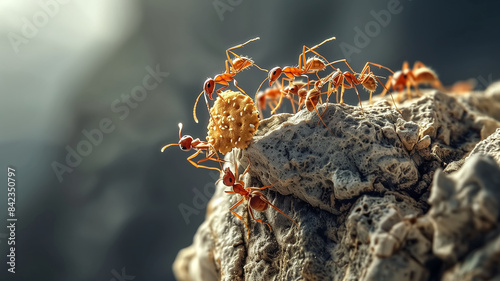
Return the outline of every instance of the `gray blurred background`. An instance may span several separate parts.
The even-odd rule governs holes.
[[[205,138],[208,115],[203,102],[198,108],[200,124],[194,124],[191,107],[206,78],[224,71],[225,49],[257,36],[262,39],[236,51],[240,54],[249,55],[263,68],[296,64],[303,45],[312,46],[335,35],[338,39],[322,46],[317,50],[329,60],[347,58],[357,71],[368,61],[379,63],[396,70],[401,68],[402,62],[420,60],[435,70],[446,86],[458,80],[475,79],[480,90],[499,78],[500,46],[498,35],[500,24],[497,1],[345,1],[254,1],[246,0],[170,1],[148,0],[57,0],[30,1],[2,0],[0,4],[0,72],[1,113],[0,158],[2,162],[0,177],[0,249],[0,280],[174,280],[172,264],[179,250],[190,245],[196,230],[204,218],[206,201],[213,190],[214,174],[204,169],[196,169],[185,160],[190,154],[173,147],[160,154],[162,145],[178,142],[178,122],[184,123],[184,134]],[[16,168],[16,275],[7,272],[8,236],[7,221],[7,167]],[[239,85],[252,95],[267,74],[255,68],[238,74]],[[355,104],[357,99],[353,91],[347,91],[347,103]],[[161,71],[161,76],[151,77],[150,71]],[[71,156],[72,150],[86,155]],[[364,99],[368,98],[366,91],[360,91]],[[291,111],[286,103],[282,111]],[[181,209],[192,213],[182,215]]]

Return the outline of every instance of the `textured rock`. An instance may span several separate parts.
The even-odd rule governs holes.
[[[434,180],[429,201],[432,206],[427,215],[433,225],[434,235],[433,251],[435,255],[444,260],[455,262],[465,254],[476,240],[482,240],[485,233],[498,225],[500,201],[500,171],[497,164],[492,158],[476,154],[469,159],[460,170],[449,176],[438,170]]]
[[[179,254],[174,269],[179,280],[461,280],[472,266],[480,266],[492,277],[499,277],[490,259],[498,259],[498,216],[500,168],[491,157],[498,157],[499,130],[483,139],[484,128],[492,124],[481,120],[494,119],[490,111],[478,112],[479,102],[473,106],[463,103],[472,99],[430,91],[423,97],[400,104],[402,115],[393,109],[388,101],[382,100],[370,106],[364,105],[364,114],[358,107],[330,104],[323,118],[330,130],[320,123],[316,113],[303,110],[295,114],[281,114],[262,120],[250,146],[243,150],[237,149],[226,155],[226,161],[237,161],[240,174],[251,163],[250,171],[243,180],[246,186],[274,185],[264,192],[270,202],[299,223],[300,228],[272,208],[255,215],[272,225],[273,233],[265,225],[252,221],[243,203],[234,210],[249,224],[251,235],[247,240],[245,225],[228,210],[240,199],[239,195],[223,193],[230,188],[219,183],[208,207],[210,211],[196,234],[194,244]],[[208,274],[200,279],[198,273],[207,267]],[[326,110],[322,104],[318,111]],[[450,166],[454,169],[441,170]]]
[[[496,129],[496,131],[487,138],[477,144],[470,154],[466,159],[466,160],[473,155],[478,154],[488,155],[492,157],[496,162],[499,166],[500,164],[500,129]]]

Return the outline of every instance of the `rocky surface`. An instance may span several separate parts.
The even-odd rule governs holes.
[[[174,268],[178,280],[483,280],[500,277],[500,236],[499,217],[500,195],[500,82],[491,86],[484,92],[475,92],[460,96],[432,91],[424,92],[424,96],[400,104],[401,115],[385,99],[364,107],[364,113],[357,107],[333,104],[319,106],[320,111],[327,110],[323,117],[330,131],[321,124],[316,113],[303,110],[295,114],[280,114],[262,121],[251,145],[246,150],[234,150],[225,157],[227,161],[237,160],[240,173],[251,163],[250,171],[244,179],[245,185],[258,187],[273,184],[265,193],[270,202],[299,223],[299,228],[271,207],[256,216],[272,225],[273,233],[265,225],[252,221],[243,204],[234,210],[248,222],[251,234],[247,240],[245,225],[228,211],[239,199],[239,195],[223,193],[230,189],[219,182],[208,207],[206,220],[200,227],[191,246],[179,253]]]

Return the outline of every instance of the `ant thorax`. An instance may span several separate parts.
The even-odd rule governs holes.
[[[246,193],[246,191],[243,186],[242,184],[238,183],[233,185],[233,190],[235,193],[242,194]]]
[[[230,172],[230,168],[226,168],[224,171],[223,179],[222,180],[224,185],[229,186],[233,186],[235,181],[235,177],[231,171]]]

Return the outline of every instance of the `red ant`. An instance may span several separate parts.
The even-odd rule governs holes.
[[[179,122],[179,142],[166,145],[161,149],[161,152],[165,152],[163,151],[170,146],[179,145],[180,149],[184,151],[188,151],[194,148],[197,152],[186,159],[191,163],[191,164],[197,168],[203,168],[215,170],[219,171],[220,174],[222,170],[218,168],[205,166],[197,164],[208,160],[217,161],[219,164],[225,160],[220,160],[214,148],[210,143],[202,141],[199,138],[195,139],[189,135],[185,135],[181,137],[181,133],[183,125]],[[202,151],[206,151],[206,158],[202,159],[195,163],[192,159],[202,152]],[[215,155],[216,159],[213,158]]]
[[[309,84],[309,77],[304,74],[315,73],[319,80],[318,72],[324,70],[330,63],[321,55],[314,50],[323,44],[329,41],[335,40],[335,37],[331,37],[316,45],[310,48],[304,45],[302,53],[299,56],[298,63],[298,67],[287,66],[282,68],[280,67],[275,67],[269,71],[268,76],[260,85],[257,91],[258,92],[265,81],[269,79],[269,86],[271,86],[277,80],[278,80],[282,73],[285,74],[281,82],[281,88],[284,88],[284,81],[286,80],[292,83],[296,77],[304,77],[308,80],[307,84]],[[306,60],[305,54],[310,51],[322,58],[322,59],[315,57],[309,58]],[[281,104],[282,99],[282,95],[281,95],[278,103],[275,108],[272,112],[273,115],[277,109]]]
[[[248,201],[248,210],[253,220],[268,226],[272,233],[272,227],[268,223],[256,218],[253,213],[253,210],[263,212],[270,206],[282,214],[300,228],[296,221],[291,218],[278,208],[268,201],[265,195],[259,192],[270,187],[273,185],[266,186],[259,188],[251,187],[245,188],[245,183],[240,179],[249,171],[250,165],[246,168],[243,174],[238,177],[238,169],[236,161],[234,169],[235,169],[236,175],[233,174],[228,166],[224,171],[223,177],[218,180],[222,180],[224,185],[232,187],[233,191],[225,191],[226,193],[233,194],[239,194],[244,197],[240,200],[228,210],[243,222],[248,232],[247,238],[250,238],[250,230],[247,224],[242,217],[232,210],[234,209],[245,201]]]
[[[393,90],[398,92],[403,91],[406,87],[408,98],[412,97],[410,92],[412,85],[417,93],[420,94],[418,87],[419,84],[432,84],[433,87],[437,89],[444,90],[444,88],[438,78],[436,73],[421,62],[417,61],[414,65],[412,70],[410,70],[409,64],[406,60],[402,65],[402,70],[394,72],[391,70],[393,75],[389,77],[386,85],[384,90],[381,94],[381,96],[384,96],[388,90],[392,87]],[[398,96],[398,101],[400,101],[402,97]]]
[[[298,88],[301,88],[307,84],[295,81],[293,84],[284,89],[278,84],[275,84],[275,87],[267,88],[263,93],[262,91],[258,92],[255,99],[260,118],[263,119],[262,111],[266,108],[266,101],[269,105],[272,112],[275,108],[278,104],[278,101],[283,95],[290,100],[293,109],[293,113],[296,113],[295,104],[298,103],[290,94],[294,94],[290,92],[296,87],[295,94],[297,94]]]
[[[200,97],[203,93],[204,95],[207,106],[210,112],[210,109],[206,95],[208,95],[209,99],[213,100],[212,95],[215,89],[215,84],[220,84],[224,86],[216,91],[217,95],[218,94],[225,89],[229,87],[229,82],[233,81],[234,86],[238,88],[240,91],[246,95],[245,91],[240,88],[237,84],[237,82],[234,78],[238,73],[247,68],[253,65],[257,66],[260,70],[268,72],[266,70],[261,68],[255,64],[253,60],[249,58],[244,56],[240,56],[233,52],[232,50],[242,47],[249,43],[260,39],[258,36],[242,44],[237,45],[230,48],[226,50],[227,61],[226,59],[225,64],[226,69],[224,73],[216,75],[214,78],[207,78],[204,84],[203,90],[198,96],[195,103],[193,110],[193,116],[196,123],[198,123],[198,120],[196,116],[196,107]],[[236,58],[232,59],[229,54],[230,53]]]
[[[381,84],[385,88],[384,84],[380,80],[378,76],[374,75],[370,68],[370,65],[386,69],[392,72],[389,68],[372,62],[367,62],[360,73],[355,73],[355,72],[345,59],[343,59],[330,63],[332,64],[340,62],[344,62],[347,65],[351,72],[347,71],[343,72],[338,68],[329,75],[317,81],[315,85],[316,91],[311,93],[312,97],[319,96],[321,90],[326,83],[329,83],[328,95],[327,100],[331,92],[335,91],[337,94],[337,102],[339,102],[338,97],[338,87],[341,87],[340,100],[340,104],[344,104],[343,100],[344,90],[354,88],[356,92],[361,109],[363,111],[360,95],[355,85],[361,85],[370,92],[370,104],[372,101],[372,95],[377,86],[377,82]],[[393,98],[394,104],[399,113],[400,112],[395,103]],[[310,101],[312,102],[317,101],[315,99]],[[333,90],[331,87],[333,84]]]

